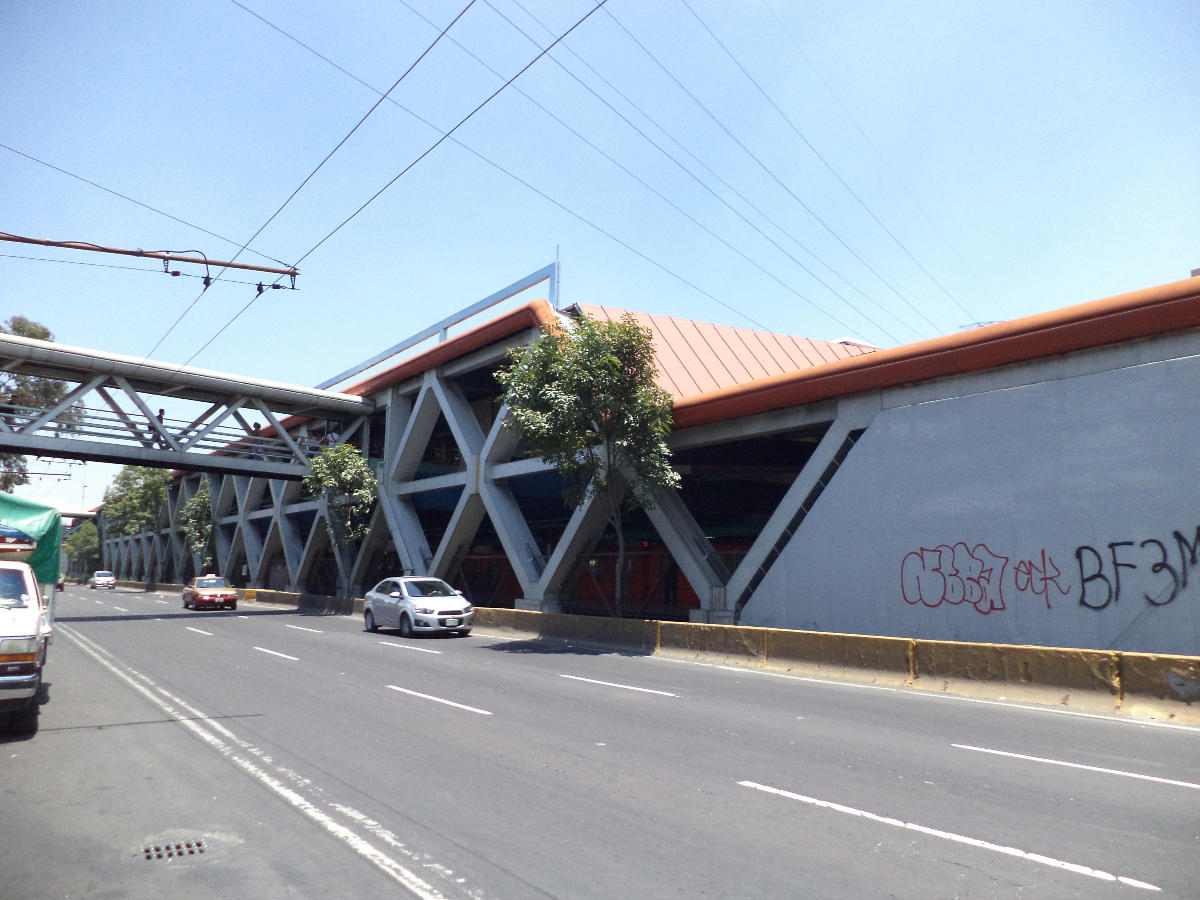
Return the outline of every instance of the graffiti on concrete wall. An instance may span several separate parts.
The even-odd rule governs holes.
[[[1006,609],[1004,591],[1039,598],[1048,610],[1053,608],[1052,602],[1073,595],[1075,588],[1045,548],[1035,556],[1019,559],[1010,567],[1011,557],[996,554],[981,542],[972,547],[961,541],[906,553],[901,564],[901,591],[907,604],[930,606],[969,604],[983,615]],[[1118,540],[1101,546],[1079,545],[1074,553],[1078,568],[1078,605],[1100,611],[1132,595],[1154,606],[1166,606],[1186,588],[1193,568],[1200,564],[1200,525],[1191,539],[1176,529],[1170,539]],[[1011,570],[1011,579],[1006,584],[1005,575]]]
[[[901,580],[904,599],[909,603],[936,607],[944,603],[955,604],[969,603],[979,612],[985,615],[1005,608],[1003,596],[1003,576],[1010,559],[994,554],[985,544],[979,543],[970,549],[964,541],[951,545],[945,544],[908,553],[901,563]]]
[[[1071,590],[1071,584],[1063,585],[1060,581],[1063,574],[1047,551],[1043,548],[1038,559],[1028,559],[1019,561],[1014,570],[1014,579],[1016,591],[1025,592],[1043,598],[1047,609],[1052,609],[1051,596],[1057,598],[1067,596]]]
[[[1141,541],[1125,540],[1109,542],[1103,549],[1087,545],[1078,546],[1075,553],[1081,580],[1080,605],[1093,610],[1102,610],[1132,594],[1157,607],[1171,603],[1188,584],[1189,567],[1197,565],[1200,548],[1200,526],[1191,541],[1178,530],[1173,531],[1170,542],[1151,537]]]

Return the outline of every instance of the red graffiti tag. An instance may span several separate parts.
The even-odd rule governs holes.
[[[1060,596],[1067,596],[1071,589],[1070,584],[1064,588],[1058,581],[1062,573],[1043,547],[1040,562],[1036,559],[1019,561],[1014,568],[1014,580],[1017,591],[1031,593],[1044,599],[1048,610],[1051,609],[1050,596],[1050,586],[1052,585]]]
[[[955,604],[970,603],[982,614],[1005,609],[1003,597],[1003,575],[1010,559],[992,553],[982,542],[969,549],[963,541],[952,545],[940,545],[932,549],[926,548],[908,553],[902,561],[901,578],[904,599],[911,604],[921,603],[931,608],[946,603]]]

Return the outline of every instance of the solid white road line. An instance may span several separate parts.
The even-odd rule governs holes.
[[[344,843],[421,900],[444,900],[444,895],[415,873],[373,845],[358,833],[338,822],[320,809],[299,790],[288,787],[281,778],[244,756],[217,735],[222,734],[240,744],[228,729],[202,716],[184,716],[158,694],[166,692],[146,676],[131,672],[108,658],[111,654],[74,630],[64,627],[63,633],[120,679],[144,696],[234,765],[318,825],[329,834]],[[279,775],[286,774],[277,768]]]
[[[155,602],[166,605],[168,604],[168,600],[156,599],[155,598]]]
[[[417,692],[393,685],[387,685],[388,688],[408,695],[428,700],[478,714],[489,716],[494,715],[491,712],[462,704],[442,698]]]
[[[113,609],[120,611],[126,612],[130,610],[117,606],[114,605]]]
[[[324,632],[322,631],[305,627],[288,624],[285,623],[285,627],[291,628],[297,630],[302,630],[308,632],[320,634]]]
[[[292,656],[268,649],[255,646],[253,649],[293,661],[298,661],[297,657]]]
[[[384,645],[402,649],[441,655],[443,651],[426,648],[413,646],[408,644],[403,644],[391,641],[381,640],[377,642]]]
[[[208,636],[213,636],[213,633],[208,632],[191,626],[186,626],[187,629],[196,633]]]
[[[1104,881],[1117,882],[1130,886],[1152,891],[1161,891],[1158,886],[1124,876],[1117,875],[1023,850],[920,825],[831,802],[748,781],[739,781],[739,785],[774,795],[895,827],[1010,856],[1016,857]]]
[[[1200,784],[1131,772],[1027,755],[1005,751],[955,743],[951,745],[955,748],[979,752],[1017,759],[1067,767],[1083,770],[1143,780],[1181,787],[1200,790]]]
[[[848,687],[889,692],[898,692],[900,688],[859,682],[838,681],[834,679],[805,676],[754,668],[713,663],[706,663],[695,660],[676,659],[671,657],[653,656],[647,658],[652,660],[684,664],[733,672],[741,674],[766,676],[785,680],[843,687]]]
[[[560,673],[560,677],[583,682],[633,691],[653,694],[670,697],[677,697],[677,694],[634,686],[563,674]]]

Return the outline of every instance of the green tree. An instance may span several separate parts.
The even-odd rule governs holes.
[[[656,370],[651,333],[628,314],[616,322],[577,319],[571,331],[551,324],[534,343],[511,351],[509,364],[497,373],[509,411],[505,422],[546,462],[553,464],[565,481],[564,498],[569,506],[578,507],[591,497],[603,504],[617,542],[617,572],[614,585],[613,614],[621,616],[624,599],[625,537],[621,513],[628,508],[652,508],[655,489],[678,487],[679,477],[671,465],[667,441],[672,418],[672,404],[669,394],[655,383]]]
[[[88,521],[73,531],[65,543],[71,570],[84,572],[93,571],[99,567],[100,559],[100,548],[98,526],[92,521]]]
[[[331,447],[325,447],[309,461],[310,470],[302,479],[303,488],[315,498],[325,498],[327,511],[326,526],[336,553],[342,554],[352,543],[362,540],[369,530],[371,514],[377,494],[377,482],[373,472],[357,448],[350,444],[341,444]],[[348,566],[343,565],[342,590],[347,591]]]
[[[210,493],[207,478],[201,477],[199,486],[193,497],[181,507],[178,518],[179,524],[184,533],[188,548],[194,554],[200,555],[202,559],[201,568],[205,572],[212,568],[213,557],[211,545],[213,522]]]
[[[167,487],[171,478],[169,470],[137,466],[125,466],[116,475],[104,495],[104,515],[109,528],[128,535],[135,535],[145,531],[155,531],[166,499]]]
[[[0,406],[7,415],[16,414],[20,421],[22,409],[36,409],[57,403],[69,391],[65,382],[44,377],[0,372]],[[28,472],[25,455],[0,452],[0,490],[11,493],[16,487],[29,483]],[[53,334],[43,325],[22,316],[11,316],[0,328],[0,332],[45,341],[53,341]]]
[[[363,539],[369,529],[370,517],[377,494],[377,483],[373,472],[357,448],[350,444],[343,444],[332,447],[325,447],[309,461],[310,470],[302,479],[305,490],[317,498],[324,496],[328,503],[327,529],[338,546]]]

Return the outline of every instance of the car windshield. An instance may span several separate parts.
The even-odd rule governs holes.
[[[455,590],[446,583],[438,579],[423,579],[405,582],[408,594],[413,597],[425,597],[456,596]]]
[[[0,570],[0,607],[7,608],[22,608],[26,606],[29,598],[25,579],[21,572],[10,570]]]
[[[202,588],[224,588],[229,586],[224,578],[217,577],[215,578],[205,578],[197,579],[195,583],[195,587]]]
[[[113,573],[109,571],[98,571],[95,573],[95,577],[100,578],[109,578],[113,577]]]

